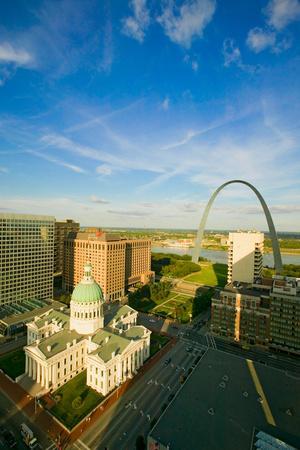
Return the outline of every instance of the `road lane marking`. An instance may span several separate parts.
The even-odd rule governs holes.
[[[52,443],[49,447],[48,446],[46,450],[49,450],[53,448],[53,449],[56,448],[56,444],[54,443]]]
[[[106,413],[107,415],[106,417],[102,416],[102,421],[100,417],[101,426],[97,426],[96,438],[95,435],[95,430],[87,436],[86,435],[86,440],[88,440],[88,444],[92,445],[95,441],[97,439],[104,433],[103,439],[107,439],[111,435],[116,434],[114,429],[124,424],[124,420],[126,416],[122,417],[122,413],[120,417],[115,420],[114,423],[110,424],[111,418],[111,412],[109,415],[109,409]],[[178,363],[182,364],[183,362],[187,363],[187,356],[184,350],[184,346],[179,343],[171,350],[172,357],[179,360]],[[136,386],[137,390],[134,395],[138,394],[135,403],[145,396],[145,384],[142,383],[139,387],[138,383]],[[160,374],[161,368],[159,364],[154,365],[148,373],[149,378]],[[179,374],[172,372],[173,373],[163,377],[168,379],[173,378],[176,380]],[[150,393],[151,391],[150,387],[146,390]],[[162,392],[167,392],[166,390]],[[133,391],[131,394],[133,395]]]
[[[263,400],[261,404],[267,421],[270,425],[276,426],[276,424],[264,392],[262,386],[260,382],[255,368],[252,360],[247,359],[247,364],[251,375],[257,392]]]
[[[83,441],[78,439],[78,441],[80,444],[81,445],[87,450],[91,450],[90,449]]]

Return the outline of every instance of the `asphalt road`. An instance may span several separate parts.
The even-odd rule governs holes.
[[[38,440],[41,449],[45,450],[49,450],[55,448],[54,443],[50,441],[47,437],[46,433],[38,429],[35,425],[31,423],[23,412],[17,408],[13,402],[0,391],[0,426],[12,432],[17,442],[17,446],[13,447],[15,449],[28,449],[28,447],[23,443],[20,432],[20,427],[21,423],[26,423],[29,427],[35,434]],[[8,448],[0,437],[0,449],[6,450]]]
[[[187,374],[188,369],[193,365],[196,357],[207,350],[201,349],[200,345],[194,345],[194,352],[187,352],[185,342],[178,342],[165,356],[165,357],[154,366],[123,395],[97,422],[82,435],[80,440],[75,443],[72,448],[76,449],[81,448],[117,450],[134,450],[137,436],[142,435],[146,436],[151,428],[153,419],[158,419],[163,411],[174,397],[176,393],[181,386],[180,379],[181,374]],[[171,357],[171,361],[166,366],[165,361]]]
[[[280,370],[298,375],[300,375],[300,362],[299,358],[287,355],[276,353],[276,354],[267,350],[256,348],[258,347],[252,347],[248,350],[241,348],[241,347],[219,337],[214,336],[209,333],[207,324],[198,330],[193,328],[183,331],[181,334],[183,338],[205,345],[211,348],[216,349],[248,359],[258,362],[264,365],[272,367]]]

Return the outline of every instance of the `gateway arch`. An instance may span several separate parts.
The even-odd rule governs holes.
[[[270,212],[266,203],[259,191],[251,184],[245,181],[241,180],[231,180],[221,185],[214,193],[213,193],[208,202],[204,211],[199,227],[197,234],[192,260],[193,262],[197,262],[199,257],[200,253],[201,244],[209,212],[214,201],[217,196],[222,189],[231,184],[236,183],[242,184],[248,186],[256,195],[259,200],[264,212],[268,225],[271,238],[274,259],[275,269],[277,274],[282,273],[282,262],[279,245],[276,232],[272,218]]]

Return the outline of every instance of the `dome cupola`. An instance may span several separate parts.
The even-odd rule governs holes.
[[[101,287],[97,284],[92,275],[92,265],[88,262],[84,267],[84,276],[80,283],[76,286],[72,294],[71,300],[74,302],[82,303],[99,302],[103,303],[104,301],[103,295]]]
[[[88,261],[84,267],[84,276],[80,283],[75,287],[71,297],[70,308],[71,308],[70,321],[70,330],[74,329],[81,334],[92,334],[100,328],[103,328],[104,322],[103,307],[104,299],[101,287],[95,280],[92,275],[92,266]]]

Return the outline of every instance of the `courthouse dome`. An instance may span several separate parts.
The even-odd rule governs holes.
[[[84,276],[80,283],[76,286],[72,294],[71,300],[74,302],[82,303],[99,302],[103,303],[104,301],[102,290],[100,286],[96,282],[92,276],[92,267],[90,263],[87,263],[84,268]]]

